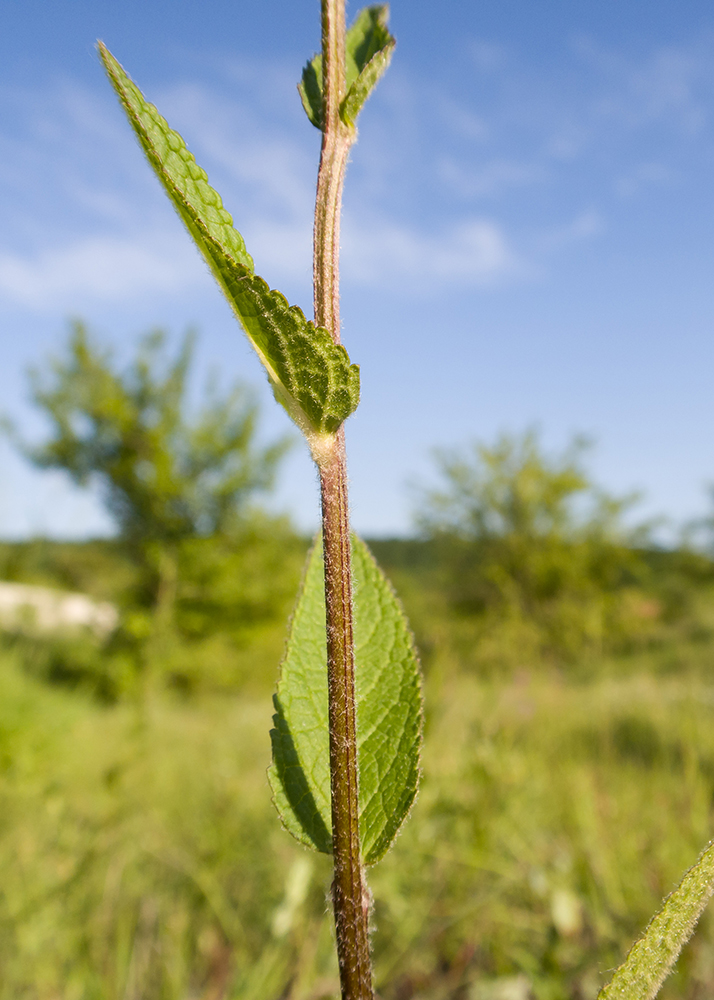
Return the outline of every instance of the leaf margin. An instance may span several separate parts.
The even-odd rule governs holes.
[[[360,848],[364,865],[372,865],[379,861],[392,846],[409,816],[417,795],[420,780],[424,723],[423,677],[413,634],[397,594],[364,541],[352,532],[353,576],[358,563],[363,562],[379,581],[379,586],[373,588],[368,573],[355,581],[355,610],[356,674],[360,833]],[[365,828],[370,803],[382,797],[383,789],[379,786],[366,798],[364,782],[368,736],[361,735],[360,668],[359,654],[364,652],[366,644],[360,634],[369,631],[357,623],[369,620],[360,610],[360,592],[363,585],[392,603],[396,616],[386,627],[400,629],[409,661],[403,672],[411,677],[415,698],[410,707],[416,706],[411,729],[406,726],[400,730],[400,739],[412,740],[405,755],[410,778],[399,785],[398,804],[389,814],[384,810],[386,824],[377,825],[378,836],[371,836]],[[314,765],[296,755],[302,774],[292,785],[293,791],[299,787],[301,797],[297,808],[289,803],[290,794],[279,774],[281,766],[274,756],[278,747],[287,747],[291,754],[296,746],[284,738],[290,731],[289,712],[283,707],[281,686],[290,657],[296,629],[302,626],[301,617],[310,611],[303,604],[309,578],[314,589],[307,599],[314,602],[317,594],[321,626],[320,683],[325,682],[319,693],[323,701],[324,734],[327,734],[327,682],[326,649],[321,645],[324,638],[324,583],[321,533],[318,532],[308,554],[281,664],[274,704],[273,727],[270,734],[274,754],[267,776],[273,793],[273,801],[283,826],[298,842],[321,853],[332,853],[329,775],[329,744],[326,740],[320,756],[323,788],[316,787],[317,797],[309,796],[314,804],[317,799],[324,803],[319,830],[306,828],[297,812],[306,812],[303,805],[310,782],[307,777]],[[388,662],[379,669],[378,675],[389,668]],[[324,840],[323,827],[330,839]],[[306,697],[303,686],[300,697]],[[389,771],[395,758],[390,758]],[[363,570],[357,568],[358,579]],[[288,816],[283,813],[287,804]]]
[[[318,464],[334,447],[336,431],[359,403],[359,367],[351,362],[344,347],[334,343],[329,332],[307,320],[299,306],[290,306],[282,293],[270,288],[254,271],[253,261],[239,232],[232,226],[232,218],[223,206],[221,196],[209,185],[206,173],[196,162],[182,138],[149,102],[106,46],[100,40],[98,50],[110,81],[149,162],[226,297],[265,369],[275,395],[305,436]],[[322,416],[310,412],[312,383],[309,377],[298,389],[286,379],[287,365],[276,363],[277,352],[266,349],[267,337],[256,337],[255,325],[260,323],[261,309],[254,307],[257,300],[267,307],[262,318],[275,329],[297,324],[323,364],[323,374],[332,396],[341,398],[341,405],[333,415],[326,413],[329,396],[325,397]],[[172,172],[166,162],[172,155],[180,159],[198,193],[183,189],[176,179],[186,180],[182,173]],[[170,152],[163,158],[156,144],[156,137],[142,120],[141,113],[148,116],[155,131],[162,135]],[[339,375],[342,384],[331,386],[335,372]],[[247,305],[240,300],[252,299]]]

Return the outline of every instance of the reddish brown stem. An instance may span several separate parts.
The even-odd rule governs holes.
[[[343,1000],[373,1000],[371,963],[368,933],[369,899],[360,855],[351,559],[347,479],[343,430],[338,431],[333,445],[318,460],[320,470],[325,574],[333,853],[334,859],[333,902]],[[316,325],[327,327],[336,343],[340,343],[339,286],[339,247],[341,202],[346,162],[356,132],[341,121],[339,111],[345,88],[345,0],[322,0],[323,138],[316,196],[314,242],[314,289]]]
[[[373,1000],[368,930],[369,900],[360,854],[358,811],[358,784],[351,573],[346,473],[343,436],[340,431],[334,459],[320,470],[321,481],[327,624],[328,675],[333,848],[334,862],[333,899],[343,1000]]]

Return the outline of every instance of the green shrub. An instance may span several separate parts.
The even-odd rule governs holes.
[[[571,666],[613,650],[646,642],[655,635],[662,609],[650,592],[652,575],[645,554],[646,528],[630,529],[623,519],[634,498],[613,499],[595,486],[582,467],[583,442],[577,439],[563,454],[552,458],[544,453],[534,432],[516,438],[504,435],[491,447],[475,443],[467,454],[440,451],[437,457],[446,488],[424,492],[417,517],[419,528],[432,547],[432,560],[437,572],[441,612],[457,622],[451,642],[462,659],[470,660],[484,669],[530,665],[537,662]]]

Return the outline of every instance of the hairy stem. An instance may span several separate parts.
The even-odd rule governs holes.
[[[368,935],[369,901],[360,854],[358,818],[358,786],[354,668],[354,653],[347,485],[343,437],[340,433],[333,460],[320,469],[321,476],[327,631],[331,790],[334,875],[332,890],[343,1000],[372,1000],[371,966]]]
[[[345,170],[350,148],[356,137],[355,129],[344,125],[339,116],[339,107],[345,91],[345,17],[344,0],[322,0],[323,110],[323,135],[317,187],[314,228],[314,308],[316,325],[327,327],[336,343],[340,341],[339,285],[339,249],[341,204]]]
[[[368,930],[369,900],[360,853],[358,814],[358,786],[350,536],[344,434],[340,429],[333,448],[320,461],[325,579],[329,706],[332,819],[334,866],[333,895],[338,955],[343,1000],[373,1000]],[[345,91],[345,0],[322,0],[323,114],[323,136],[316,198],[314,240],[314,303],[316,324],[327,328],[337,344],[340,340],[339,295],[339,247],[341,202],[346,162],[356,132],[341,122],[338,110]]]

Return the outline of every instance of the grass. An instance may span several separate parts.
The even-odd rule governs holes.
[[[0,664],[0,998],[36,1000],[318,999],[337,995],[338,985],[326,900],[329,860],[303,852],[281,828],[272,810],[265,773],[269,757],[269,700],[235,695],[186,700],[165,696],[148,703],[104,707],[78,693],[50,687],[24,673],[16,655],[5,653]],[[376,976],[383,1000],[519,1000],[593,997],[654,910],[712,835],[714,776],[714,676],[702,670],[664,674],[643,655],[618,672],[615,660],[590,680],[566,681],[556,673],[519,671],[502,682],[435,668],[429,681],[423,788],[413,815],[389,856],[373,870]],[[714,927],[706,917],[663,995],[689,1000],[714,994]]]
[[[375,892],[383,897],[383,928],[390,953],[381,972],[393,982],[398,996],[477,996],[489,980],[498,993],[504,982],[528,984],[537,997],[593,997],[642,926],[711,836],[714,689],[701,684],[639,676],[574,685],[522,675],[507,685],[486,685],[463,677],[447,684],[432,712],[424,759],[425,781],[415,820],[401,841],[402,860],[393,855],[374,879]],[[669,996],[696,996],[698,978],[714,957],[710,933],[705,927],[682,965],[685,970]],[[405,922],[390,907],[403,898]],[[394,958],[394,941],[401,936],[400,957]]]

